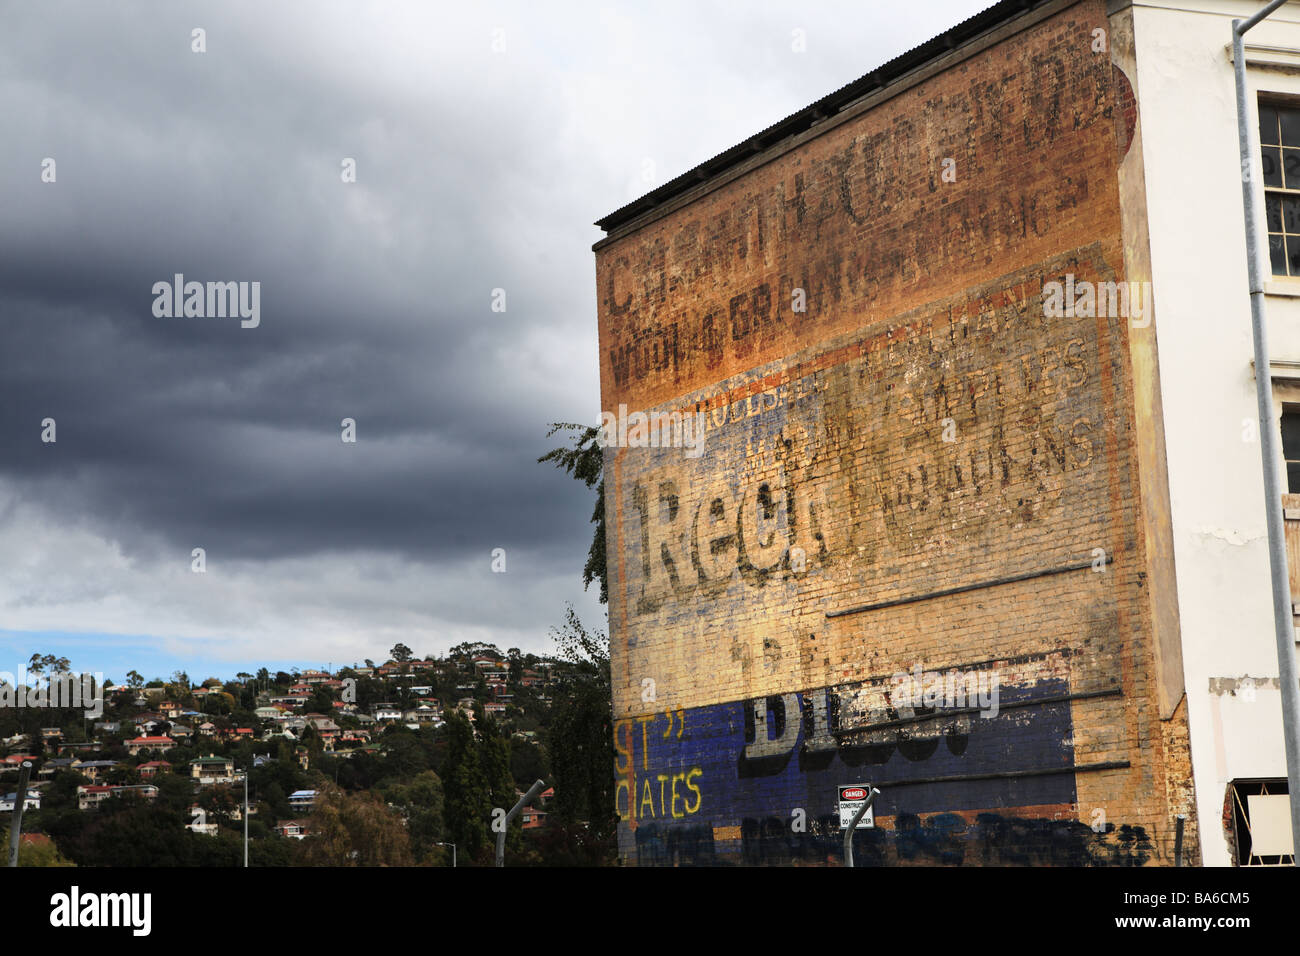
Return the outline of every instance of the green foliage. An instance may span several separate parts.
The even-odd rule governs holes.
[[[287,794],[281,785],[273,781],[258,789],[259,801],[266,809],[269,814],[268,819],[280,820],[293,818],[294,814],[293,809],[288,803]],[[250,775],[250,785],[253,779]]]
[[[545,751],[538,745],[514,738],[511,742],[510,753],[510,771],[517,789],[526,791],[535,780],[550,777]]]
[[[495,720],[488,718],[483,722],[480,740],[484,777],[488,785],[492,814],[498,809],[506,811],[512,808],[518,799],[514,777],[511,771],[511,743],[499,730]],[[520,841],[521,822],[517,816],[511,823],[507,835],[506,847],[509,857],[513,858],[520,852],[522,845]],[[492,831],[491,838],[495,849],[496,833]],[[524,788],[531,786],[534,781],[530,780]]]
[[[415,734],[405,731],[385,735],[384,776],[402,779],[408,779],[431,768],[432,764],[430,753]]]
[[[572,836],[564,852],[594,864],[611,863],[616,851],[615,787],[611,693],[608,641],[604,634],[588,632],[571,606],[567,608],[566,625],[551,632],[563,656],[572,666],[557,697],[548,736],[552,768],[555,781],[554,820]]]
[[[333,713],[333,696],[328,688],[318,685],[313,693],[312,698],[308,707],[308,711],[322,714],[328,717]]]
[[[571,665],[558,692],[547,731],[548,751],[555,782],[555,800],[552,809],[553,827],[537,841],[540,850],[546,857],[593,864],[611,863],[616,855],[616,824],[611,682],[608,637],[588,631],[569,605],[564,626],[551,632],[563,658]],[[538,462],[551,462],[598,492],[591,520],[595,527],[583,575],[584,587],[598,579],[602,604],[608,602],[608,581],[605,544],[605,495],[600,427],[555,422],[547,436],[567,430],[573,446],[556,449],[541,457]]]
[[[43,798],[43,810],[77,809],[77,787],[89,785],[91,782],[89,778],[75,771],[66,769],[55,775]]]
[[[490,786],[484,774],[474,730],[465,716],[455,711],[447,711],[445,724],[447,751],[441,774],[445,797],[445,823],[449,841],[457,844],[460,853],[467,861],[481,858],[490,844],[489,820],[492,807]]]
[[[51,675],[69,673],[71,668],[70,660],[65,657],[61,657],[49,654],[45,655],[33,654],[27,665],[27,669],[31,674],[38,675],[48,671]]]
[[[383,793],[388,803],[398,808],[406,818],[412,854],[416,862],[422,863],[441,858],[438,845],[444,841],[444,794],[441,779],[431,769],[420,773],[408,784],[398,784],[392,786]]]
[[[242,864],[242,841],[231,833],[214,836],[196,834],[186,828],[188,816],[165,807],[134,801],[120,801],[121,805],[110,807],[115,801],[106,801],[99,810],[84,812],[85,824],[80,831],[59,841],[60,849],[82,866],[102,867],[161,866],[217,866],[232,867]]]
[[[319,787],[316,803],[310,818],[310,833],[301,844],[301,860],[309,866],[407,866],[413,863],[407,829],[400,815],[384,804],[377,794],[365,792],[349,794],[326,782]]]
[[[18,861],[18,867],[76,867],[75,863],[65,858],[58,850],[53,842],[31,843],[24,842],[19,846]]]
[[[470,658],[481,655],[491,655],[499,658],[502,654],[495,644],[477,641],[462,643],[451,647],[448,653],[449,658],[453,659]]]
[[[600,428],[593,426],[584,426],[572,423],[554,423],[546,435],[549,437],[562,429],[571,433],[573,447],[563,447],[552,450],[538,459],[538,463],[551,462],[589,487],[596,487],[597,498],[590,521],[596,525],[583,572],[584,588],[594,580],[600,583],[600,603],[608,603],[608,588],[605,545],[605,495],[603,477],[603,450],[598,443]]]
[[[234,697],[225,691],[214,691],[207,695],[202,705],[203,712],[209,715],[218,716],[230,715],[234,709],[236,704]]]
[[[152,782],[160,789],[155,800],[157,804],[180,814],[186,814],[193,800],[193,784],[187,775],[189,771],[188,764],[174,764],[174,772],[157,775]]]
[[[212,822],[228,822],[236,810],[242,808],[242,783],[237,794],[229,785],[210,786],[199,791],[196,801],[199,807],[204,810]]]

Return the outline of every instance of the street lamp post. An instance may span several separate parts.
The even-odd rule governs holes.
[[[505,815],[500,822],[500,828],[497,832],[495,863],[497,867],[504,867],[504,849],[507,829],[511,820],[542,791],[545,786],[544,781],[539,779],[530,788]]]
[[[1258,202],[1257,174],[1253,170],[1245,63],[1244,34],[1281,6],[1284,0],[1273,0],[1247,20],[1232,20],[1232,41],[1240,155],[1255,368],[1257,408],[1260,434],[1275,632],[1278,659],[1293,850],[1300,849],[1300,705],[1295,648],[1295,630],[1291,600],[1279,476],[1281,469],[1281,452],[1273,412],[1268,340],[1264,312],[1264,265],[1259,253],[1259,231],[1256,213]]]
[[[453,868],[457,867],[456,866],[456,844],[444,842],[441,842],[437,845],[444,846],[450,846],[453,851]]]

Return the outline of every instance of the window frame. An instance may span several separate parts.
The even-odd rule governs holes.
[[[1265,251],[1270,261],[1269,274],[1271,280],[1300,280],[1300,221],[1295,232],[1288,232],[1286,228],[1286,212],[1284,202],[1279,211],[1281,232],[1272,230],[1269,220],[1269,199],[1275,195],[1283,200],[1290,198],[1300,202],[1300,166],[1297,170],[1295,188],[1286,186],[1286,149],[1293,149],[1300,155],[1300,141],[1294,146],[1284,146],[1282,142],[1281,117],[1278,117],[1277,143],[1265,144],[1262,132],[1263,111],[1267,109],[1300,112],[1300,95],[1262,91],[1256,94],[1255,145],[1259,152],[1259,161],[1256,165],[1256,172],[1260,177],[1263,196],[1263,212]],[[1283,185],[1269,185],[1264,180],[1264,149],[1277,149],[1279,162],[1278,175]],[[1282,250],[1283,272],[1278,272],[1274,269],[1272,242],[1275,237],[1281,237],[1283,242]],[[1297,261],[1293,266],[1289,252],[1295,250]],[[1295,216],[1300,220],[1300,209]]]
[[[1290,475],[1290,467],[1293,463],[1300,467],[1300,457],[1288,459],[1285,436],[1284,423],[1289,416],[1300,420],[1300,404],[1284,400],[1281,404],[1281,413],[1277,420],[1283,471],[1282,480],[1285,494],[1300,494],[1300,486],[1293,490],[1291,486]]]

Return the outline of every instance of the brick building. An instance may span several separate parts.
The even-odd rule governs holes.
[[[1230,20],[1259,6],[1230,0],[1134,4],[1121,0],[1028,0],[998,4],[601,220],[596,253],[603,410],[613,446],[604,451],[620,854],[633,863],[821,863],[840,859],[837,785],[868,782],[880,789],[873,828],[856,835],[856,856],[870,863],[1172,864],[1177,816],[1185,816],[1184,861],[1227,863],[1241,822],[1228,820],[1236,778],[1283,778],[1279,712],[1264,701],[1232,725],[1211,698],[1215,679],[1267,667],[1272,632],[1264,545],[1207,552],[1199,522],[1248,535],[1264,528],[1258,446],[1240,440],[1253,398],[1231,61],[1224,59]],[[1174,195],[1226,210],[1221,234],[1192,230],[1166,205]],[[1207,443],[1236,475],[1233,521],[1215,513],[1216,485],[1206,475]],[[1215,313],[1199,314],[1188,278],[1216,274]],[[1206,179],[1190,184],[1173,149],[1177,122]],[[1275,67],[1251,81],[1300,95],[1300,74]],[[1300,24],[1271,28],[1300,63]],[[1184,330],[1234,322],[1230,343]],[[1277,333],[1281,353],[1300,361],[1300,334]],[[1225,656],[1224,617],[1249,625]],[[1212,111],[1215,145],[1186,125]],[[1213,109],[1186,100],[1198,82]],[[1232,426],[1206,436],[1205,415]],[[1196,384],[1208,370],[1218,393]]]

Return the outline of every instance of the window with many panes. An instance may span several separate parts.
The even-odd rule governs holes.
[[[1300,277],[1300,109],[1276,104],[1261,104],[1259,108],[1259,126],[1265,194],[1267,230],[1272,271],[1274,275]]]
[[[1287,474],[1287,492],[1291,494],[1300,494],[1300,410],[1285,406],[1281,421],[1283,452]]]

